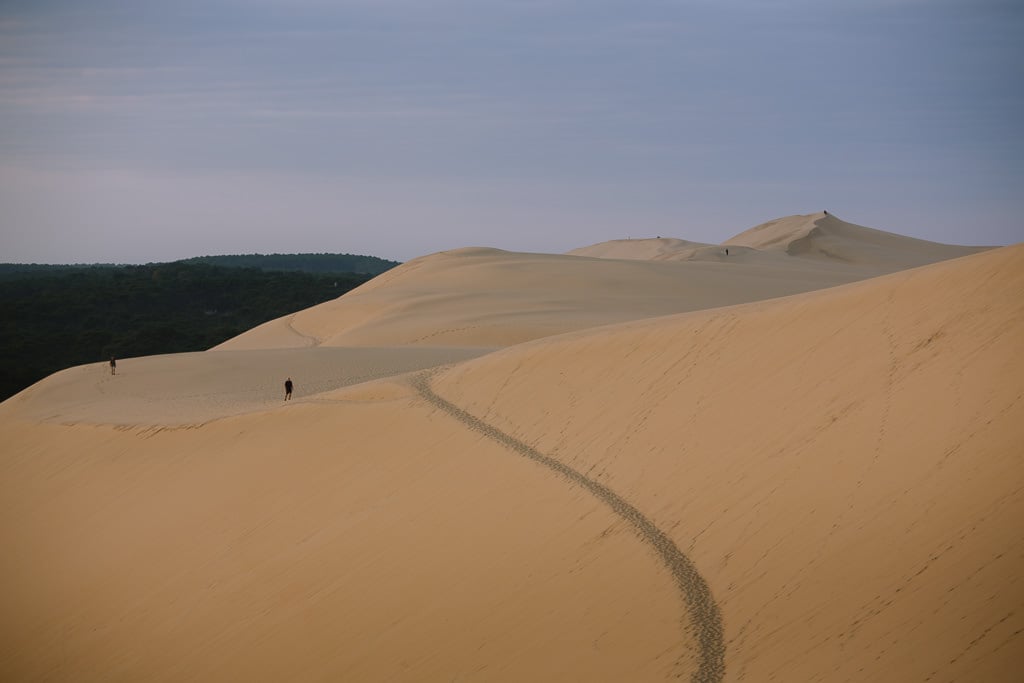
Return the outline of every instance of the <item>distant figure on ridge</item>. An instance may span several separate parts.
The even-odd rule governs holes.
[[[114,356],[111,356],[109,363],[112,375],[116,375],[116,360]]]
[[[293,387],[293,383],[290,377],[285,381],[285,401],[290,400],[292,393]]]

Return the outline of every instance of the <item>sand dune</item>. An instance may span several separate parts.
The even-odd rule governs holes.
[[[669,533],[707,578],[724,618],[727,680],[1014,680],[1020,668],[1024,592],[1014,579],[1023,569],[1024,472],[1019,450],[1024,441],[1024,360],[1019,353],[1024,327],[1024,247],[1014,247],[822,292],[535,342],[459,366],[434,382],[438,393],[470,414],[633,500],[645,502],[652,520]]]
[[[763,223],[739,234],[717,246],[670,238],[615,240],[573,250],[568,254],[613,259],[692,261],[696,260],[781,266],[791,269],[807,266],[806,259],[816,260],[820,264],[843,265],[860,271],[861,277],[870,277],[980,252],[990,248],[941,244],[908,237],[846,222],[831,214],[821,212],[813,214],[788,216]]]
[[[683,260],[698,251],[715,246],[710,244],[687,241],[675,238],[656,238],[614,240],[572,250],[566,253],[571,255],[601,258],[647,260]]]
[[[880,256],[864,246],[860,264],[780,246],[810,237],[820,219],[805,234],[736,249],[740,255],[790,264],[649,261],[461,250],[410,261],[341,299],[269,325],[225,347],[286,346],[125,360],[113,378],[100,365],[65,370],[0,405],[0,541],[9,553],[0,568],[0,680],[277,680],[514,681],[1016,680],[1022,663],[1024,543],[1018,529],[1024,514],[1024,357],[1024,245],[1004,248],[818,291],[806,291],[829,271],[835,285],[854,271],[928,256]],[[292,403],[279,400],[283,374],[300,377]],[[766,300],[749,292],[774,285],[788,297]],[[430,341],[421,339],[433,314],[439,319]],[[477,332],[442,332],[457,321]],[[369,345],[386,338],[404,345]]]
[[[989,247],[967,247],[931,242],[848,223],[833,215],[822,212],[814,214],[785,217],[756,226],[724,242],[723,246],[747,247],[762,251],[777,251],[792,256],[853,264],[875,269],[880,273],[897,271],[983,251]]]
[[[412,260],[333,301],[266,323],[217,347],[223,350],[318,346],[507,346],[546,336],[649,317],[725,306],[815,290],[976,252],[979,248],[932,244],[844,223],[833,216],[817,215],[791,217],[750,230],[719,247],[667,238],[606,242],[565,255],[519,253],[483,248],[470,248],[438,253]],[[780,244],[803,256],[794,259]],[[830,256],[819,257],[828,247]]]
[[[519,253],[490,249],[469,249],[435,254],[408,262],[333,301],[264,324],[217,347],[222,350],[316,346],[507,346],[554,334],[649,317],[733,304],[760,298],[786,295],[864,278],[858,270],[840,267],[823,268],[813,264],[803,268],[758,264],[742,267],[718,263],[686,263],[599,259],[560,255]]]

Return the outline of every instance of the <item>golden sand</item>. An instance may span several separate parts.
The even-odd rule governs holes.
[[[723,244],[605,244],[585,255],[542,255],[470,249],[417,258],[337,300],[262,326],[209,352],[122,360],[113,378],[102,364],[68,369],[0,404],[0,544],[0,680],[401,681],[804,681],[1016,681],[1022,668],[1024,520],[1024,245],[983,251],[921,242],[815,215],[784,219]],[[285,375],[297,382],[293,401],[282,401]]]

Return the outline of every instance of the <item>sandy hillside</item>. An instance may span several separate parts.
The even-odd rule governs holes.
[[[619,241],[577,250],[577,255],[517,253],[485,248],[469,248],[433,254],[405,263],[335,300],[264,324],[219,346],[225,350],[318,346],[507,346],[550,335],[655,316],[719,307],[819,289],[975,252],[978,248],[938,245],[848,224],[823,213],[788,218],[747,231],[719,247],[667,238]],[[777,247],[812,239],[830,247],[832,256],[822,256],[822,249],[793,249],[797,256]]]
[[[1024,661],[1024,546],[1018,525],[1024,517],[1024,355],[1024,246],[1017,245],[822,291],[577,331],[489,352],[478,346],[334,347],[230,351],[124,360],[113,378],[101,364],[60,372],[0,405],[0,542],[7,551],[0,573],[0,680],[105,681],[114,680],[691,681],[1014,681]],[[412,287],[419,269],[424,303],[468,278],[424,258],[385,275],[378,288]],[[509,256],[474,250],[447,260],[489,272]],[[320,307],[291,321],[299,335],[322,331],[329,322]],[[297,396],[287,405],[278,394],[283,372],[297,376]],[[494,279],[492,311],[506,306]],[[470,311],[482,310],[473,291],[462,300]],[[523,269],[546,273],[533,254]],[[574,257],[580,263],[631,263]]]

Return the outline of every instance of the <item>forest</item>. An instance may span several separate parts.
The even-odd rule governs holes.
[[[245,267],[279,271],[298,271],[310,273],[356,273],[377,275],[393,267],[399,263],[371,256],[345,254],[311,253],[309,254],[262,254],[207,256],[185,259],[183,263],[198,263],[230,267]]]
[[[58,370],[82,364],[136,356],[205,350],[258,325],[337,297],[373,278],[369,272],[337,271],[307,272],[295,266],[305,261],[321,268],[331,260],[313,257],[350,255],[274,255],[278,259],[259,265],[240,256],[234,265],[215,265],[199,259],[142,265],[98,265],[60,266],[0,264],[0,401],[5,399]],[[376,259],[381,272],[396,263]]]

